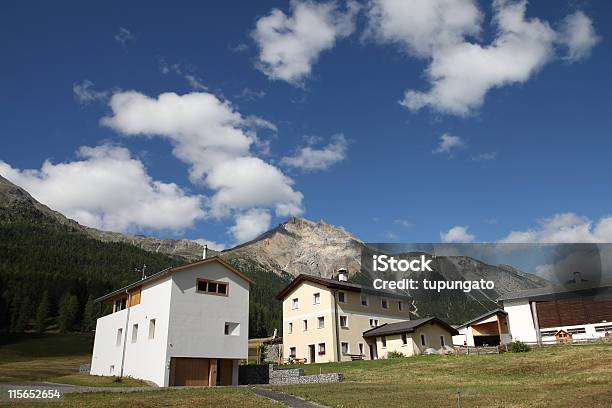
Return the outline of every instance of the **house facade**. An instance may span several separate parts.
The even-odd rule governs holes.
[[[436,353],[441,354],[452,352],[452,337],[459,333],[455,329],[443,321],[435,317],[428,317],[424,318],[395,323],[389,323],[369,330],[363,333],[363,337],[376,344],[378,358],[387,358],[389,353],[396,352],[408,356],[419,355],[432,350]]]
[[[468,321],[457,328],[458,334],[453,337],[453,344],[457,346],[467,346],[471,347],[486,346],[494,346],[506,344],[512,342],[508,324],[507,313],[502,309],[496,309]]]
[[[291,358],[301,360],[306,363],[349,361],[354,358],[375,359],[379,357],[375,339],[363,337],[364,332],[381,325],[409,320],[408,298],[392,292],[380,291],[346,281],[346,271],[340,270],[337,279],[330,279],[305,275],[299,275],[276,297],[282,301],[283,315],[283,354],[285,359]]]
[[[534,289],[505,295],[499,299],[508,317],[508,325],[512,339],[529,343],[554,343],[558,341],[557,332],[562,331],[572,336],[572,341],[586,340],[612,336],[612,285],[604,285],[596,287],[591,287],[586,284],[576,284],[563,287],[551,287]]]
[[[219,258],[213,257],[189,264],[167,269],[101,297],[97,301],[112,302],[114,313],[98,318],[90,374],[112,376],[128,376],[151,381],[159,386],[188,385],[238,385],[238,363],[248,357],[249,288],[253,282],[245,275]]]

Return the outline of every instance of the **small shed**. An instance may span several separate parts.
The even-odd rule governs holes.
[[[555,334],[556,341],[559,343],[571,342],[572,340],[572,335],[566,331],[564,330],[558,330]]]

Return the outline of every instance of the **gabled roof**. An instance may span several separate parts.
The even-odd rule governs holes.
[[[417,328],[426,324],[435,322],[446,328],[452,335],[458,334],[458,331],[442,320],[435,317],[427,317],[425,318],[411,320],[395,323],[388,323],[363,332],[363,337],[374,337],[394,334],[409,333],[414,332]]]
[[[110,299],[119,295],[125,293],[131,289],[141,286],[170,275],[176,272],[214,262],[219,263],[249,283],[253,285],[254,281],[237,269],[219,257],[215,256],[209,258],[178,266],[165,269],[152,275],[121,288],[95,299],[95,302],[98,302]]]
[[[456,328],[459,329],[465,327],[485,318],[501,313],[502,314],[507,315],[506,311],[500,308],[497,308],[493,310],[485,313],[486,314],[481,315],[470,320],[469,320]]]
[[[276,297],[279,300],[284,300],[287,296],[289,294],[303,282],[309,282],[321,285],[328,288],[355,292],[366,293],[378,296],[389,297],[401,299],[407,299],[409,296],[396,293],[384,290],[378,290],[370,287],[338,280],[320,277],[304,274],[300,274],[283,289]]]

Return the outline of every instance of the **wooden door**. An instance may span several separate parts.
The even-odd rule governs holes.
[[[170,386],[209,386],[209,359],[201,358],[171,358],[171,373]]]
[[[221,359],[218,365],[218,369],[219,371],[218,375],[219,379],[219,385],[226,386],[232,385],[233,375],[233,360],[229,359]]]

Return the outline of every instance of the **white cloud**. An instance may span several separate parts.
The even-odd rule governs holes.
[[[474,241],[476,237],[468,232],[468,226],[455,226],[445,232],[440,232],[441,241],[445,243],[469,243]]]
[[[208,201],[211,216],[219,218],[238,214],[245,210],[264,207],[273,208],[277,216],[297,215],[303,212],[303,194],[293,189],[293,181],[274,166],[253,155],[251,146],[265,149],[266,144],[257,137],[256,128],[276,129],[274,125],[263,119],[251,116],[243,117],[229,102],[218,99],[215,95],[204,92],[195,92],[183,95],[164,93],[154,99],[134,91],[115,93],[109,103],[113,114],[102,119],[101,123],[127,135],[166,138],[173,146],[173,155],[190,166],[189,174],[192,182],[205,185],[215,192]]]
[[[266,95],[266,91],[257,91],[247,87],[242,89],[240,93],[235,96],[237,98],[249,101],[252,101],[257,100],[262,98]]]
[[[86,79],[78,83],[74,83],[72,88],[74,95],[75,99],[80,103],[85,105],[94,102],[103,101],[107,100],[110,95],[109,91],[97,91],[93,89],[94,83],[91,81]]]
[[[486,95],[493,88],[525,82],[555,57],[558,44],[565,44],[570,48],[568,58],[573,59],[585,57],[595,43],[595,36],[590,19],[581,12],[567,18],[561,33],[553,30],[548,23],[536,18],[525,18],[527,1],[494,0],[492,22],[496,29],[494,40],[487,45],[477,43],[473,40],[481,31],[482,15],[475,0],[424,0],[407,2],[399,0],[372,0],[369,14],[369,36],[381,42],[399,43],[414,57],[430,59],[430,63],[425,73],[431,88],[427,91],[407,90],[399,103],[414,112],[426,107],[439,112],[463,116],[468,116],[482,106]]]
[[[185,79],[189,85],[192,90],[197,91],[204,91],[209,88],[203,83],[202,79],[194,74],[194,69],[189,66],[184,65],[179,63],[172,64],[168,64],[163,58],[160,62],[160,69],[163,74],[173,73]]]
[[[567,54],[565,58],[571,62],[582,60],[589,57],[592,49],[601,39],[595,32],[591,19],[585,15],[582,11],[578,11],[564,18],[561,27],[561,31],[563,35],[561,41],[567,46],[568,50]]]
[[[274,207],[278,216],[298,215],[302,212],[301,203],[304,195],[292,189],[292,180],[287,177],[277,168],[256,157],[240,157],[233,160],[229,160],[216,166],[211,170],[206,179],[207,185],[217,191],[211,199],[210,205],[213,215],[220,216],[227,214],[229,210],[265,206]]]
[[[266,209],[254,208],[238,215],[235,219],[235,224],[230,229],[230,231],[238,243],[246,242],[255,238],[269,229],[271,218],[270,214]]]
[[[142,162],[132,157],[127,149],[110,145],[103,145],[95,147],[81,147],[78,151],[78,160],[55,164],[46,160],[40,170],[21,170],[13,168],[7,163],[0,161],[0,172],[8,179],[26,189],[37,200],[87,226],[121,232],[146,229],[165,230],[181,230],[192,226],[196,220],[204,217],[203,204],[203,197],[199,195],[190,195],[174,183],[166,183],[152,179],[148,174]]]
[[[295,155],[282,158],[281,163],[288,166],[298,168],[307,171],[324,170],[345,159],[348,145],[346,138],[341,134],[333,136],[329,144],[318,149],[309,145],[299,149]]]
[[[346,11],[339,10],[337,3],[333,1],[320,3],[308,0],[291,0],[291,8],[292,14],[288,15],[278,9],[274,9],[266,16],[259,18],[256,23],[256,28],[251,34],[258,46],[259,51],[257,67],[272,80],[282,80],[295,85],[301,85],[306,78],[311,75],[312,66],[318,59],[321,53],[332,48],[337,40],[349,36],[355,29],[354,19],[359,9],[357,2],[348,1]]]
[[[122,27],[120,27],[114,37],[115,40],[125,47],[128,43],[132,42],[135,40],[135,36],[126,28]]]
[[[399,44],[412,54],[419,57],[429,57],[440,48],[462,42],[466,35],[476,35],[480,33],[483,15],[473,0],[371,0],[368,11],[368,24],[366,36],[381,42],[387,42]]]
[[[450,153],[460,148],[465,147],[465,143],[460,137],[451,135],[452,134],[445,133],[440,137],[440,141],[437,147],[431,152],[435,154]]]
[[[539,227],[521,231],[513,231],[504,238],[498,241],[504,243],[576,243],[589,242],[599,243],[612,242],[612,216],[602,217],[595,224],[591,219],[570,212],[566,213],[556,214],[549,218],[543,219],[538,221]]]
[[[201,238],[192,240],[203,246],[207,245],[209,249],[211,249],[215,251],[221,251],[227,248],[225,244]]]

